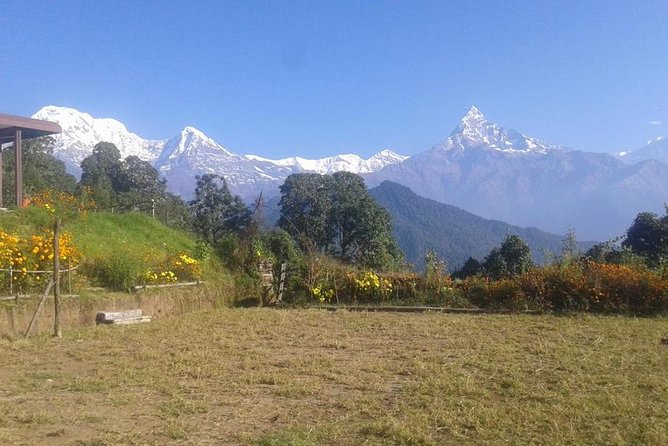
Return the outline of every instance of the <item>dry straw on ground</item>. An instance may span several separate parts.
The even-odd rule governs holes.
[[[269,445],[298,444],[527,444],[668,444],[668,350],[658,341],[668,330],[668,318],[517,316],[483,316],[428,314],[329,313],[312,310],[224,309],[203,311],[139,326],[89,328],[66,332],[63,341],[42,336],[30,341],[0,341],[3,365],[0,369],[0,444],[51,445],[179,444],[190,445],[251,444]]]

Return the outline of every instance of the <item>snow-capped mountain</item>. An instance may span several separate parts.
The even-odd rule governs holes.
[[[668,164],[649,160],[630,165],[610,154],[584,152],[551,145],[488,121],[477,108],[471,107],[446,139],[429,150],[418,154],[398,164],[389,165],[378,171],[363,175],[368,186],[373,187],[387,180],[407,186],[419,195],[460,207],[486,218],[501,220],[520,226],[534,226],[557,233],[565,233],[568,227],[573,227],[581,239],[605,240],[622,234],[639,211],[660,211],[668,194]]]
[[[488,121],[477,107],[471,106],[462,118],[457,126],[443,142],[434,146],[433,150],[454,151],[462,151],[473,148],[484,148],[506,153],[545,153],[554,150],[566,148],[549,145],[536,138],[528,137],[514,130],[503,128],[496,124]]]
[[[279,187],[287,176],[292,172],[288,169],[268,162],[250,159],[244,156],[233,154],[198,130],[192,127],[185,127],[177,136],[167,141],[161,154],[154,164],[155,168],[166,178],[169,190],[182,196],[187,199],[191,197],[195,188],[195,177],[206,173],[222,175],[226,179],[231,191],[244,197],[251,198],[263,190],[277,193]]]
[[[618,155],[624,162],[634,163],[645,160],[656,160],[666,162],[668,162],[668,137],[659,137],[652,140],[648,141],[646,145],[637,149],[631,151],[618,153]]]
[[[131,132],[119,121],[109,118],[93,118],[90,114],[81,112],[72,108],[52,106],[46,106],[33,115],[32,118],[57,122],[63,130],[62,134],[55,135],[56,143],[54,155],[64,161],[69,171],[77,176],[81,174],[80,165],[81,161],[92,153],[94,145],[100,142],[110,142],[116,145],[123,158],[134,155],[148,162],[154,162],[162,151],[166,140],[146,140]]]
[[[359,174],[372,172],[378,170],[387,165],[403,162],[408,157],[386,149],[365,160],[356,154],[346,154],[318,159],[307,159],[299,157],[293,157],[276,160],[267,159],[253,155],[245,155],[249,160],[272,163],[278,166],[285,167],[296,173],[299,172],[306,172],[324,174],[330,174],[339,171],[345,171]]]
[[[276,194],[280,185],[289,174],[299,172],[330,173],[343,170],[358,173],[372,172],[392,163],[399,163],[407,158],[386,149],[365,161],[357,155],[339,155],[318,160],[308,160],[296,157],[283,160],[272,160],[253,155],[238,155],[229,151],[194,127],[186,126],[175,138],[160,140],[147,140],[131,132],[119,121],[108,118],[96,118],[72,108],[52,106],[46,106],[32,116],[36,119],[42,119],[60,123],[64,133],[56,136],[55,156],[64,161],[70,173],[80,176],[80,162],[91,153],[95,144],[105,141],[116,145],[123,158],[133,155],[152,163],[167,180],[169,190],[186,198],[191,197],[195,186],[195,176],[207,173],[219,174],[225,177],[232,191],[248,199],[262,191],[268,194]]]

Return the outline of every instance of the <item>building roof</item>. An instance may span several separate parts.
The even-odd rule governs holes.
[[[13,141],[16,130],[22,130],[22,139],[29,139],[63,132],[59,124],[53,122],[22,117],[4,114],[0,114],[0,144]]]

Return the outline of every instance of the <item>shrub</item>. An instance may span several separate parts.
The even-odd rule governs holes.
[[[602,313],[624,313],[651,314],[668,310],[668,281],[666,277],[646,269],[625,265],[605,264],[594,262],[571,262],[563,265],[552,265],[544,267],[536,267],[514,278],[488,282],[479,278],[469,278],[456,285],[471,302],[478,306],[487,308],[500,307],[514,309],[535,309],[561,311],[584,311]]]
[[[145,275],[147,269],[145,261],[133,251],[126,249],[119,249],[111,252],[105,255],[87,260],[84,264],[84,270],[85,274],[97,281],[99,285],[116,291],[127,290],[132,286],[141,282],[141,277]]]
[[[12,269],[13,286],[24,291],[40,285],[44,282],[43,275],[34,271],[52,271],[54,262],[53,231],[47,230],[29,237],[21,237],[0,230],[0,269]],[[81,256],[78,250],[73,244],[71,234],[62,231],[59,235],[59,259],[63,270],[67,265],[75,266],[79,263]]]

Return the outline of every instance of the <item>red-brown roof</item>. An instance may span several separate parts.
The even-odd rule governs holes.
[[[22,130],[22,139],[27,139],[49,135],[63,132],[61,128],[57,123],[48,121],[3,114],[0,113],[0,143],[13,141],[16,130]]]

